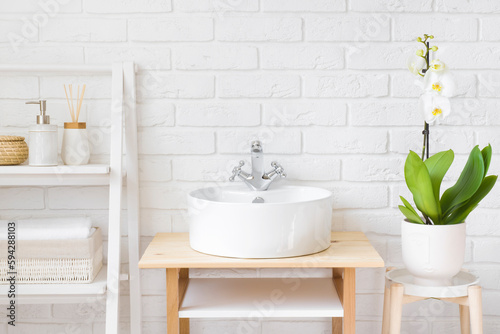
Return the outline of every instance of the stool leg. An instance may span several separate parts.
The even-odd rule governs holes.
[[[483,334],[482,315],[482,305],[481,286],[470,286],[468,289],[468,294],[470,314],[471,332],[473,334]]]
[[[387,286],[385,287],[384,298],[383,314],[382,329],[382,334],[389,334],[390,316],[391,307],[390,300],[390,290]]]
[[[461,328],[461,334],[470,334],[470,314],[469,307],[464,305],[459,305],[460,320]]]
[[[402,309],[403,303],[404,288],[402,284],[397,283],[391,285],[390,292],[390,334],[400,334],[401,328]]]

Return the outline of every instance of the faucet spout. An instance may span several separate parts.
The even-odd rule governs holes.
[[[257,180],[262,178],[265,172],[264,171],[263,150],[260,141],[253,141],[251,147],[251,161],[252,173],[253,177]]]

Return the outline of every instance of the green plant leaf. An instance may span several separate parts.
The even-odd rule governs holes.
[[[411,210],[404,206],[400,205],[398,206],[400,210],[406,217],[410,222],[418,224],[424,224],[424,223],[417,214],[416,214]]]
[[[431,179],[427,168],[419,156],[411,150],[405,162],[405,177],[406,183],[410,191],[412,192],[414,201],[418,209],[425,215],[432,219],[435,224],[439,224],[441,213],[439,202],[434,196]]]
[[[440,199],[440,187],[443,179],[445,175],[449,169],[454,159],[454,152],[451,150],[436,153],[424,162],[429,172],[432,184],[434,195],[436,199]]]
[[[445,224],[455,224],[460,223],[465,220],[470,213],[477,207],[479,203],[491,190],[495,184],[497,180],[497,175],[492,175],[485,178],[482,182],[479,188],[469,200],[463,205],[452,212],[445,220]]]
[[[487,145],[489,146],[484,147],[482,151],[481,152],[483,157],[484,163],[484,176],[486,176],[489,168],[492,154],[492,149],[490,144]]]
[[[484,161],[481,152],[477,146],[472,149],[467,162],[460,176],[455,185],[445,191],[441,199],[441,205],[443,216],[447,216],[451,211],[453,209],[467,201],[479,188],[484,177]]]
[[[404,204],[405,207],[412,212],[413,216],[416,216],[418,219],[418,223],[424,224],[424,222],[413,207],[404,197],[400,196],[400,198]],[[408,219],[408,217],[406,214],[405,217],[406,215]]]

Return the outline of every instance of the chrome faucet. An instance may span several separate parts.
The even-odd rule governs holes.
[[[260,141],[253,141],[251,147],[251,158],[252,170],[250,174],[242,170],[242,167],[246,164],[243,160],[239,162],[239,166],[235,167],[232,172],[232,176],[228,180],[232,182],[238,177],[245,182],[245,184],[255,191],[263,191],[267,190],[276,177],[287,177],[282,166],[276,162],[272,162],[271,165],[273,169],[269,172],[266,173],[264,169],[264,163],[263,159],[264,157],[262,147]]]

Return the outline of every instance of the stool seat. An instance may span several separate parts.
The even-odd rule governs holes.
[[[404,293],[408,295],[431,298],[448,298],[459,297],[468,295],[468,287],[474,285],[478,285],[479,281],[478,277],[468,272],[462,271],[452,278],[450,286],[425,286],[414,284],[414,277],[409,273],[407,269],[403,268],[404,269],[396,269],[386,272],[386,284],[399,283],[404,286]]]

